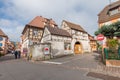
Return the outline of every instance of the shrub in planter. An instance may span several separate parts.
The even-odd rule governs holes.
[[[118,40],[114,39],[108,39],[107,41],[107,45],[109,48],[109,53],[108,54],[109,58],[107,59],[119,59],[118,52],[118,48],[117,50],[118,46]]]
[[[117,53],[118,40],[114,39],[108,39],[107,42],[107,46],[109,47],[110,53]]]

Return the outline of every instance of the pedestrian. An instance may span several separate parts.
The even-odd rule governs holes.
[[[20,50],[16,51],[18,52],[18,57],[20,60],[21,54]]]
[[[15,54],[15,59],[17,59],[18,53],[17,49],[16,51],[15,49],[14,56]]]

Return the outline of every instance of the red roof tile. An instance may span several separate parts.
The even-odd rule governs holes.
[[[26,25],[22,33],[23,34],[28,26],[35,27],[39,28],[44,29],[44,26],[47,25],[52,26],[50,27],[57,27],[57,25],[54,20],[45,18],[41,16],[36,16],[35,18]],[[55,26],[53,26],[53,25],[54,25]]]
[[[51,25],[49,26],[56,25],[58,24],[54,23],[56,22],[51,19],[48,19],[41,16],[38,16],[34,18],[28,25],[41,28],[44,28],[45,24],[45,23]]]
[[[39,16],[35,17],[29,24],[28,22],[28,25],[37,27],[42,28],[44,28],[44,24],[45,20],[43,17]]]

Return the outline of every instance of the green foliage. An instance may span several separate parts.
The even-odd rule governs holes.
[[[118,40],[114,39],[108,39],[107,42],[108,47],[111,48],[116,48],[118,44]]]
[[[116,54],[118,50],[117,51],[118,44],[118,40],[114,39],[108,39],[107,41],[107,45],[109,48],[109,54],[113,55],[111,54],[115,55],[113,56],[109,56],[112,57],[116,58],[114,56],[116,56],[115,54]]]
[[[99,31],[95,31],[94,35],[98,36],[96,35],[100,34]]]
[[[97,36],[98,34],[102,34],[107,37],[109,38],[113,38],[115,36],[119,36],[120,32],[120,21],[116,22],[112,24],[108,25],[104,25],[96,31],[95,32],[94,34]],[[116,34],[116,32],[117,32],[117,33]],[[118,35],[118,33],[119,33],[119,34]]]

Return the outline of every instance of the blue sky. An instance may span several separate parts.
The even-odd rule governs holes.
[[[62,20],[67,20],[80,25],[86,30],[89,34],[94,35],[94,32],[97,30],[98,26],[97,19],[98,21],[98,14],[105,6],[109,4],[109,0],[0,0],[0,28],[9,36],[10,40],[15,41],[20,41],[20,39],[21,33],[25,25],[31,21],[34,17],[38,16],[42,16],[47,18],[51,18],[56,21],[56,22],[60,27]],[[116,0],[111,0],[111,2],[118,1]]]

